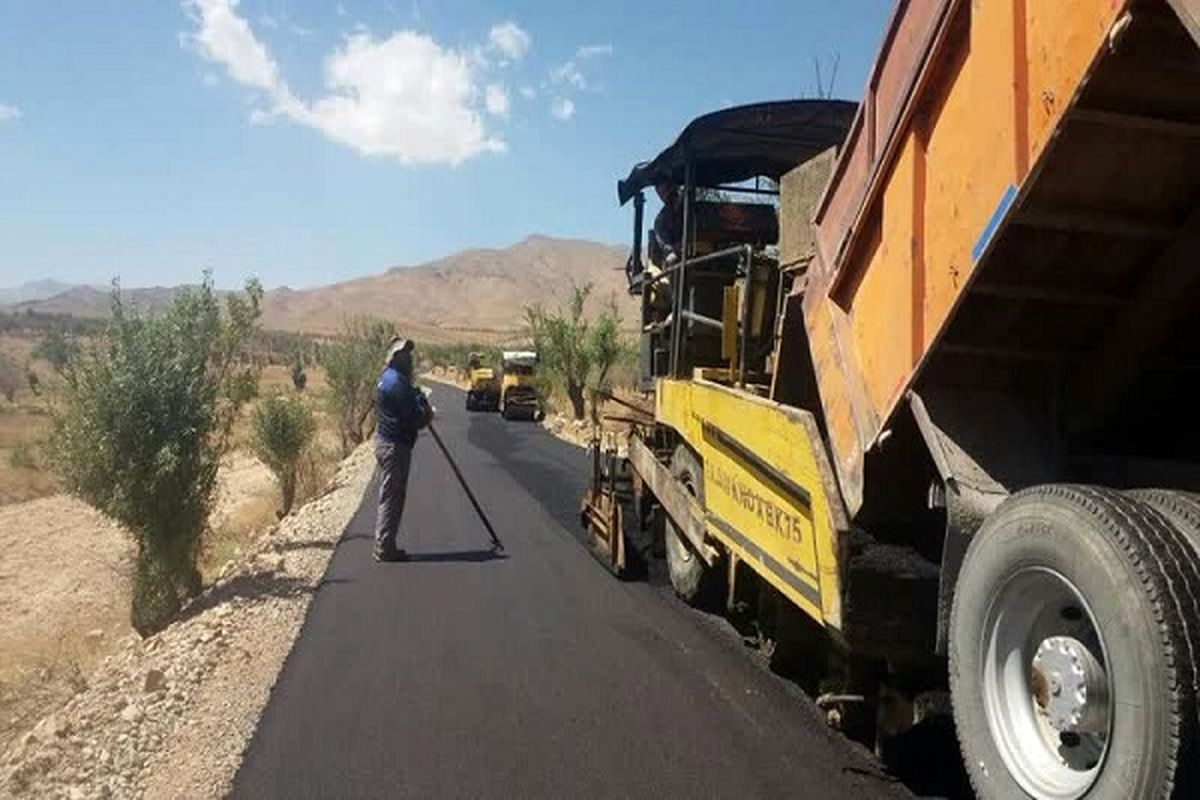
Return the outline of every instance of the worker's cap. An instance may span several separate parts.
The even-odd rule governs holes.
[[[386,359],[389,364],[397,354],[403,352],[412,352],[414,345],[412,340],[398,336],[392,338],[387,354]]]

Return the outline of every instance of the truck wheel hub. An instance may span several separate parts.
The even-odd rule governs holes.
[[[1081,591],[1071,580],[1053,569],[1031,566],[1019,570],[998,587],[982,631],[983,696],[991,737],[1008,772],[1027,795],[1042,800],[1077,800],[1088,793],[1108,752],[1112,701],[1103,640]]]
[[[1061,734],[1102,733],[1108,729],[1108,681],[1103,667],[1085,644],[1070,636],[1053,636],[1042,640],[1032,660],[1034,697],[1039,712],[1050,727]]]

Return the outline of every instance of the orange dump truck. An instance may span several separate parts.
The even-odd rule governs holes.
[[[1200,500],[1200,423],[1187,382],[1200,372],[1200,2],[1194,0],[900,0],[860,104],[804,100],[730,109],[698,118],[669,147],[618,183],[620,202],[635,200],[634,244],[627,269],[632,293],[642,298],[643,403],[629,403],[636,423],[623,447],[595,453],[596,475],[582,514],[596,552],[618,574],[659,553],[681,598],[755,612],[764,639],[802,663],[832,720],[868,719],[879,741],[918,722],[922,700],[948,693],[969,778],[980,797],[1200,797]],[[657,263],[643,263],[643,189],[659,186],[683,233],[680,242],[651,241]]]

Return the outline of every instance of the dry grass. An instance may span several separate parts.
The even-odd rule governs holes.
[[[22,386],[11,403],[0,397],[0,505],[21,502],[54,494],[60,490],[58,482],[48,468],[44,451],[44,444],[49,431],[49,393],[58,378],[49,365],[34,359],[32,353],[37,344],[37,337],[11,334],[0,335],[0,351],[23,369],[32,369],[40,379],[41,395],[36,395],[26,386]]]
[[[0,627],[0,749],[11,736],[78,689],[85,677],[122,637],[129,634],[129,573],[133,547],[132,538],[116,524],[76,500],[60,495],[0,508],[0,612],[5,624]],[[76,557],[60,557],[62,542],[83,543],[85,550]]]
[[[37,344],[37,337],[12,333],[0,334],[0,353],[7,356],[19,365],[24,365],[30,362],[32,358],[32,353]]]
[[[258,400],[253,401],[244,411],[234,428],[233,439],[235,448],[250,450],[252,445],[251,419],[254,407],[261,399],[279,394],[297,394],[290,377],[290,367],[282,365],[266,365],[259,374]],[[328,388],[325,371],[318,365],[310,365],[306,367],[307,383],[304,391],[298,393],[311,407],[316,415],[319,429],[328,429],[336,431],[336,421],[328,412]]]
[[[0,751],[5,750],[19,734],[29,729],[50,709],[58,706],[73,695],[87,688],[88,677],[128,631],[125,615],[89,630],[59,630],[52,647],[25,653],[0,674]]]
[[[206,534],[202,547],[198,565],[205,584],[214,582],[225,564],[242,556],[257,533],[275,523],[278,504],[275,494],[256,494],[245,499],[227,515],[222,524]]]
[[[83,686],[94,668],[129,631],[128,557],[132,554],[133,538],[79,502],[58,493],[62,491],[45,458],[44,443],[50,429],[49,391],[36,396],[25,386],[10,403],[0,398],[0,552],[0,615],[6,622],[0,629],[0,752],[15,736]],[[200,566],[206,582],[211,582],[225,563],[247,551],[249,542],[274,526],[280,499],[277,486],[268,469],[250,455],[250,406],[234,430],[233,451],[222,466],[211,531],[205,538]],[[320,424],[317,441],[302,467],[296,507],[322,492],[341,457],[335,421],[326,413],[328,390],[323,370],[314,365],[307,368],[308,381],[304,395],[311,402]],[[269,366],[263,370],[259,395],[294,391],[288,366]],[[36,337],[0,336],[0,350],[24,368],[29,364]],[[54,548],[63,541],[84,542],[84,556],[66,563],[54,557]],[[50,388],[59,379],[47,365],[32,361],[43,387]],[[44,497],[29,505],[9,505]]]
[[[30,401],[30,397],[18,396],[16,404],[8,404],[0,399],[0,505],[25,501],[49,495],[59,491],[58,482],[47,468],[43,448],[49,425],[49,417],[45,406]]]

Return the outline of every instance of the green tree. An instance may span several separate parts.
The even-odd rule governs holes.
[[[294,350],[291,365],[290,374],[293,385],[297,392],[301,392],[305,389],[307,382],[307,374],[305,368],[305,362],[303,351],[298,347]]]
[[[568,303],[556,310],[547,310],[538,303],[525,308],[527,330],[545,372],[564,386],[575,419],[584,419],[586,411],[586,391],[605,388],[611,366],[621,357],[623,346],[620,334],[620,318],[614,302],[610,302],[594,321],[587,320],[585,306],[592,289],[590,284],[574,285]]]
[[[252,417],[253,447],[256,454],[271,470],[277,479],[281,490],[282,516],[290,513],[295,499],[298,473],[301,459],[311,444],[316,430],[315,416],[309,406],[301,398],[278,395],[267,398],[257,406]]]
[[[385,321],[368,317],[353,317],[344,323],[341,335],[321,348],[321,357],[330,391],[331,409],[338,421],[343,454],[348,454],[354,447],[363,442],[373,429],[374,396],[375,388],[393,332],[392,326]]]
[[[595,373],[591,382],[592,414],[592,424],[598,424],[598,412],[602,403],[599,395],[611,391],[609,379],[611,369],[622,357],[627,349],[620,331],[620,317],[615,303],[612,299],[592,324],[587,332],[586,347]]]
[[[76,343],[59,327],[51,327],[46,334],[38,343],[33,352],[34,356],[48,362],[57,372],[62,373],[70,359],[77,349]]]
[[[219,461],[229,446],[232,429],[240,409],[256,390],[257,375],[248,358],[248,346],[258,320],[262,288],[255,280],[247,283],[245,295],[228,294],[223,309],[207,273],[200,287],[182,292],[167,310],[158,316],[144,316],[126,309],[114,284],[111,316],[103,333],[69,360],[65,370],[62,396],[54,411],[51,441],[52,460],[70,491],[123,524],[137,539],[131,618],[134,629],[145,636],[164,627],[201,584],[195,556],[212,507]]]

